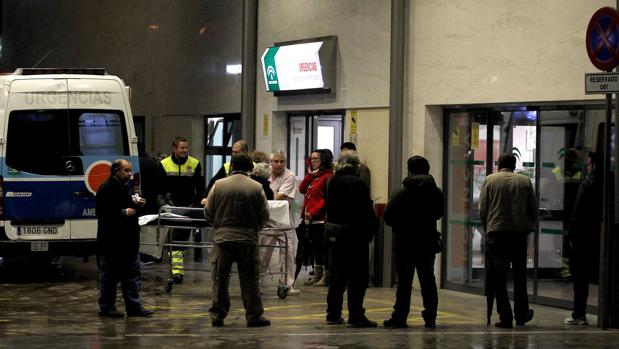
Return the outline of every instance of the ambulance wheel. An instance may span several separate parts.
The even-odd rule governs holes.
[[[172,289],[174,284],[174,280],[171,278],[169,279],[168,279],[164,287],[164,289],[166,293],[170,293]]]
[[[277,294],[280,299],[284,299],[286,298],[288,294],[289,288],[287,285],[281,285],[278,287]]]

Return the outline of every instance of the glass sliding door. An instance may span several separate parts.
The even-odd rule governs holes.
[[[511,112],[502,112],[504,119],[504,123],[502,135],[504,139],[501,143],[501,153],[512,153],[517,159],[515,172],[527,176],[531,181],[533,186],[536,186],[537,125],[538,111],[513,111]],[[536,287],[535,278],[537,271],[537,257],[536,246],[538,246],[538,236],[535,232],[528,235],[527,262],[527,272],[528,280],[527,285],[529,294],[534,296]],[[511,290],[512,285],[510,280],[508,286]],[[498,171],[498,166],[493,170]]]
[[[583,173],[582,140],[582,129],[583,112],[559,111],[546,111],[541,113],[540,122],[540,129],[541,137],[544,141],[544,145],[540,150],[540,159],[541,165],[539,189],[540,216],[539,225],[539,236],[540,244],[539,255],[538,294],[543,297],[570,300],[572,296],[571,278],[569,267],[570,248],[567,233],[571,211]]]
[[[471,125],[474,113],[450,113],[447,134],[447,146],[446,183],[449,190],[445,190],[448,214],[446,228],[446,248],[444,252],[446,261],[445,276],[445,281],[459,284],[468,284],[472,281],[470,266],[470,226],[469,222],[472,198],[471,187],[473,172],[473,155],[471,151]]]
[[[446,261],[448,266],[445,280],[461,287],[483,289],[485,253],[484,231],[479,216],[479,199],[481,188],[487,176],[497,171],[497,160],[500,154],[506,152],[514,153],[519,158],[517,171],[522,172],[534,180],[535,138],[536,116],[535,112],[503,112],[492,110],[483,110],[448,114],[449,136],[447,174],[447,229],[447,251]],[[534,239],[530,240],[528,267],[532,276],[534,268]],[[533,291],[533,283],[529,283],[530,291]]]
[[[546,110],[529,110],[523,109],[505,111],[494,109],[446,111],[446,119],[444,191],[446,196],[446,214],[443,229],[446,241],[443,275],[446,287],[479,293],[483,292],[485,252],[484,232],[479,219],[479,194],[485,178],[498,170],[496,161],[501,153],[513,153],[517,159],[516,171],[529,177],[536,190],[540,211],[538,230],[529,235],[527,259],[528,288],[531,302],[571,307],[573,294],[569,264],[571,249],[567,234],[571,214],[578,187],[587,174],[585,165],[588,152],[597,150],[600,136],[598,135],[604,112],[595,108],[558,108]],[[595,311],[597,304],[597,286],[591,286],[589,301],[590,310]]]
[[[482,289],[484,276],[484,246],[483,231],[479,216],[479,197],[480,191],[487,174],[491,173],[494,161],[497,156],[500,143],[500,130],[502,119],[500,114],[492,111],[470,111],[472,112],[454,113],[450,115],[448,134],[448,160],[446,177],[448,190],[445,191],[448,211],[447,228],[446,236],[448,240],[446,253],[447,273],[444,280],[463,286]]]

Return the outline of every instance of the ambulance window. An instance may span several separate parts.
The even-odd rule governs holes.
[[[74,151],[81,155],[88,156],[109,156],[128,155],[128,148],[124,116],[121,111],[81,110],[71,110],[72,116],[72,120],[77,120],[79,139],[79,149]]]
[[[68,114],[66,110],[27,110],[23,111],[14,111],[10,113],[7,133],[6,156],[7,166],[14,170],[44,175],[61,175],[65,174],[63,156],[68,155],[69,145],[69,139]]]

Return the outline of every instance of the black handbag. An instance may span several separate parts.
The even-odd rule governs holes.
[[[444,243],[441,237],[441,234],[437,232],[436,235],[436,237],[433,243],[432,248],[434,254],[437,254],[443,251],[444,247]]]
[[[348,225],[344,225],[327,222],[325,224],[325,231],[326,237],[328,242],[335,243],[340,236],[345,233],[345,232],[348,227]]]

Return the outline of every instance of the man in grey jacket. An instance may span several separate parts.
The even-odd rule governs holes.
[[[481,189],[479,206],[481,219],[486,235],[486,244],[492,272],[491,277],[494,285],[500,321],[494,325],[503,328],[511,328],[514,317],[518,326],[523,326],[533,318],[533,311],[528,305],[526,278],[527,250],[527,237],[536,227],[538,208],[537,200],[531,182],[527,176],[514,173],[517,158],[512,154],[501,154],[498,159],[499,172],[489,175],[486,179]],[[510,261],[511,260],[514,283],[514,314],[510,305],[507,290],[506,279]]]
[[[264,311],[259,288],[258,235],[259,231],[269,218],[268,203],[261,184],[249,178],[249,173],[253,167],[251,159],[246,155],[236,155],[232,157],[230,173],[227,177],[215,182],[209,194],[209,198],[204,210],[206,220],[212,224],[215,229],[214,237],[213,290],[213,305],[209,310],[213,326],[222,327],[230,308],[230,301],[228,288],[231,265],[236,261],[238,269],[243,303],[246,311],[247,327],[257,327],[270,325],[270,321],[263,316]]]

